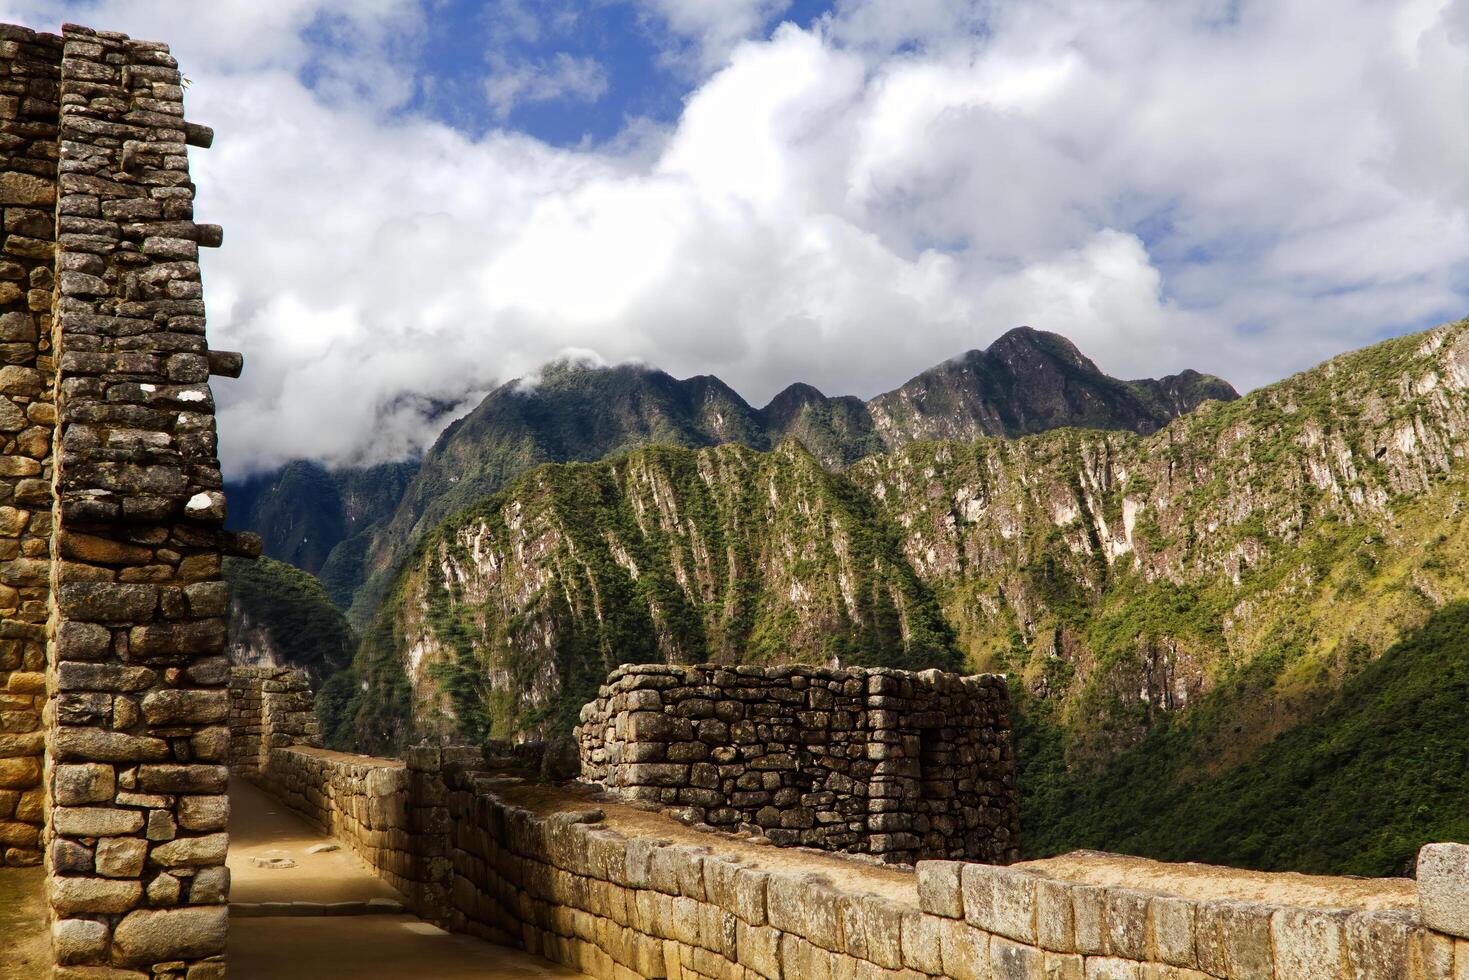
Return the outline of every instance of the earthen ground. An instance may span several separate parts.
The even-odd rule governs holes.
[[[512,980],[516,978],[579,978],[583,975],[507,948],[447,932],[410,915],[291,916],[231,919],[228,972],[231,980],[395,980],[423,977],[438,980]],[[239,779],[232,781],[229,862],[232,876],[231,900],[236,903],[303,902],[325,904],[403,897],[347,849],[308,855],[310,846],[334,842],[255,786]],[[293,869],[257,868],[251,857],[284,855],[298,863]],[[33,980],[35,973],[6,974],[0,969],[0,980]],[[0,910],[0,936],[5,921]]]
[[[451,934],[408,915],[370,915],[366,916],[232,919],[229,952],[229,980],[408,980],[413,977],[440,980],[508,980],[512,978],[583,978],[580,974],[521,953],[462,935]]]
[[[51,955],[44,895],[44,874],[41,868],[0,868],[0,980],[36,980],[50,972]]]
[[[235,903],[288,902],[311,902],[324,904],[382,898],[403,900],[396,890],[372,872],[368,865],[344,846],[335,851],[313,854],[306,853],[312,846],[334,843],[280,803],[243,779],[233,779],[230,786],[231,814],[229,827],[230,843],[227,862],[231,870],[231,901]],[[260,868],[252,858],[287,857],[297,865],[291,868]]]

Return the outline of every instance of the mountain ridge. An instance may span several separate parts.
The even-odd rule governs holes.
[[[230,526],[263,533],[266,554],[319,573],[334,600],[349,607],[349,618],[360,628],[370,620],[390,577],[417,538],[451,514],[500,489],[516,476],[542,463],[592,461],[649,443],[697,448],[732,443],[769,451],[786,438],[796,438],[826,467],[838,470],[870,455],[920,439],[1020,435],[1066,424],[1150,431],[1207,400],[1239,397],[1226,381],[1193,372],[1134,382],[1110,378],[1062,336],[1021,326],[1005,333],[984,350],[973,350],[925,371],[898,388],[865,401],[852,396],[827,396],[811,385],[793,383],[757,410],[715,375],[679,379],[643,364],[592,368],[567,359],[547,365],[531,385],[516,379],[493,390],[473,411],[451,423],[417,462],[334,471],[302,461],[230,488],[235,507]],[[349,521],[348,493],[374,501],[367,513]]]

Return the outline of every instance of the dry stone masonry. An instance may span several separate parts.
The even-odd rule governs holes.
[[[267,765],[270,748],[297,745],[319,746],[320,742],[313,694],[306,671],[290,668],[237,666],[231,668],[229,686],[230,768],[248,778],[257,779]]]
[[[614,670],[595,701],[583,707],[578,732],[584,779],[604,784],[616,794],[680,809],[687,819],[727,829],[755,826],[773,843],[873,854],[893,863],[951,857],[1005,864],[1019,859],[1018,808],[1005,681],[997,675],[962,677],[933,670],[917,673],[879,668],[628,665]]]
[[[709,832],[608,801],[592,807],[584,791],[536,784],[545,759],[504,746],[415,746],[401,762],[285,744],[286,735],[269,748],[259,769],[240,771],[347,844],[401,891],[417,913],[450,929],[521,948],[597,978],[695,980],[924,980],[946,976],[960,980],[1458,980],[1469,973],[1469,846],[1429,845],[1420,858],[1419,880],[1373,881],[1243,872],[1090,853],[1011,865],[924,859],[911,869],[810,850],[768,847],[749,835]],[[263,698],[245,696],[260,717],[243,725],[266,733]]]
[[[186,144],[208,146],[212,133],[183,119],[183,79],[166,46],[67,24],[59,37],[0,25],[0,553],[0,864],[46,863],[58,976],[222,977],[227,893],[228,662],[223,654],[227,593],[221,577],[221,552],[253,553],[256,544],[226,532],[209,375],[239,373],[240,355],[208,350],[197,248],[221,243],[219,228],[195,223]]]

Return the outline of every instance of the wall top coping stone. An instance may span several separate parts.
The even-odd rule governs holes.
[[[1266,872],[1196,863],[1170,863],[1126,855],[1082,850],[1055,857],[1018,863],[1009,867],[1045,878],[1108,887],[1122,887],[1166,894],[1197,901],[1233,900],[1264,905],[1371,911],[1417,908],[1417,882],[1406,878],[1354,878],[1283,872]]]
[[[285,750],[313,758],[338,764],[362,767],[388,769],[403,769],[407,764],[402,760],[388,759],[356,754],[309,746],[292,746]]]

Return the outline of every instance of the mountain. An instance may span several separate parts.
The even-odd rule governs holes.
[[[315,577],[304,571],[266,557],[253,560],[227,558],[223,574],[230,587],[231,601],[228,622],[227,649],[232,662],[238,665],[289,666],[304,668],[317,686],[350,665],[358,642],[342,613]]]
[[[875,397],[867,406],[874,430],[887,450],[923,440],[969,441],[986,436],[1016,437],[1063,427],[1128,430],[1146,435],[1211,399],[1226,401],[1239,397],[1227,382],[1191,371],[1157,380],[1122,381],[1106,376],[1065,337],[1024,327],[1008,332],[983,351],[972,351],[920,374],[896,390]]]
[[[382,747],[414,730],[470,736],[566,733],[612,667],[627,661],[787,662],[791,659],[911,667],[960,667],[953,639],[935,601],[902,557],[897,536],[880,523],[872,502],[790,440],[770,454],[731,444],[699,450],[649,446],[602,463],[545,466],[517,480],[510,489],[441,525],[420,544],[365,637],[357,660],[366,694],[356,706],[359,745]]]
[[[1225,381],[1191,372],[1155,381],[1130,382],[1109,378],[1062,336],[1020,327],[997,339],[987,351],[974,351],[923,373],[900,388],[865,402],[851,396],[829,397],[807,384],[792,385],[758,411],[717,378],[706,375],[680,380],[656,369],[631,365],[600,367],[565,361],[550,364],[534,380],[509,382],[492,392],[468,415],[450,425],[418,463],[333,471],[302,461],[229,489],[237,527],[261,532],[266,554],[321,574],[335,600],[351,606],[349,616],[358,626],[367,624],[396,569],[418,539],[445,518],[495,492],[517,476],[543,463],[595,461],[647,444],[699,448],[731,443],[766,451],[795,438],[827,468],[838,469],[874,453],[922,439],[1015,436],[1068,425],[1150,432],[1209,399],[1230,400],[1238,395]]]
[[[395,579],[344,685],[367,689],[341,708],[368,746],[437,731],[515,736],[564,730],[597,677],[623,660],[841,660],[1006,670],[1013,679],[1029,847],[1035,853],[1087,844],[1115,847],[1118,827],[1161,799],[1190,814],[1190,787],[1235,786],[1251,770],[1277,788],[1300,773],[1268,768],[1303,758],[1307,746],[1356,730],[1359,744],[1395,745],[1378,727],[1404,722],[1385,710],[1358,710],[1378,663],[1413,662],[1419,688],[1460,635],[1442,624],[1469,583],[1469,320],[1354,352],[1232,402],[1211,401],[1153,431],[1058,429],[1021,437],[907,443],[833,472],[793,439],[766,453],[737,447],[640,449],[599,463],[537,468],[421,539]],[[1112,413],[1209,390],[1208,380],[1181,376],[1150,385],[1117,382]],[[900,426],[873,428],[916,438],[921,417],[962,413],[928,408],[942,381],[979,367],[945,365],[917,395],[887,403],[917,407]],[[1023,427],[1096,402],[1063,393],[975,423]],[[1380,867],[1402,858],[1422,827],[1409,827],[1391,845],[1356,839],[1319,854],[1319,870],[1351,868],[1342,848],[1376,848]],[[1252,833],[1215,827],[1223,861],[1264,865],[1279,861]],[[1164,854],[1187,834],[1140,821],[1131,846]],[[788,419],[820,403],[797,391]],[[1230,821],[1264,820],[1264,813],[1232,809]],[[1427,752],[1430,744],[1409,732],[1406,751]],[[973,399],[970,418],[988,418]]]
[[[263,554],[319,576],[333,600],[345,608],[350,604],[353,592],[362,579],[361,559],[376,524],[396,509],[417,467],[415,463],[389,463],[366,467],[329,469],[318,463],[298,459],[270,473],[253,476],[228,486],[229,528],[261,533]]]

